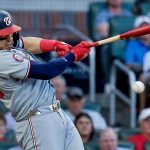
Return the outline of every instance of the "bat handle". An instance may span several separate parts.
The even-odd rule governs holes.
[[[117,35],[103,40],[97,41],[98,45],[101,45],[113,42],[117,41],[121,39],[120,36],[121,35]]]
[[[95,42],[91,43],[90,42],[88,46],[91,47],[93,47],[106,44],[109,43],[114,42],[121,39],[120,36],[121,35],[115,35],[117,36],[113,36],[113,37],[102,40]]]
[[[98,42],[91,42],[93,43],[89,43],[89,47],[94,47],[99,45]]]

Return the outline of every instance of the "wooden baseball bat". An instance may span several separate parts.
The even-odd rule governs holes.
[[[92,47],[105,44],[113,42],[120,40],[129,39],[129,38],[133,38],[148,34],[150,33],[150,25],[147,26],[138,28],[137,28],[129,31],[122,34],[111,37],[106,39],[91,43],[90,42],[91,46]]]

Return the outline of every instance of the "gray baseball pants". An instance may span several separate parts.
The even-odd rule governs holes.
[[[36,114],[38,115],[33,116],[27,120],[24,120],[16,123],[16,136],[17,140],[24,150],[84,150],[83,144],[79,134],[73,123],[71,121],[64,113],[60,108],[58,112],[50,112],[42,114],[42,110],[40,115]]]

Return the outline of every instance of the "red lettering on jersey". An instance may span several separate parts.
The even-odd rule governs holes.
[[[0,91],[0,98],[3,99],[4,97],[4,93]]]

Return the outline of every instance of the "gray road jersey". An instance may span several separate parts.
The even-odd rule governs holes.
[[[20,49],[20,50],[13,49],[9,51],[7,50],[0,50],[0,100],[3,101],[6,106],[9,107],[12,112],[13,116],[18,120],[22,119],[31,111],[39,107],[45,106],[51,104],[55,101],[55,91],[53,87],[47,80],[43,80],[31,79],[27,78],[30,68],[30,59],[33,60],[38,61],[33,58],[33,56],[25,51]]]

